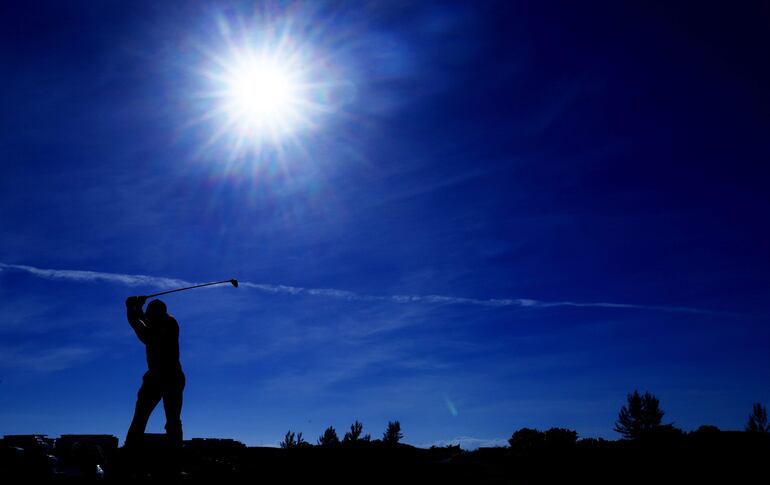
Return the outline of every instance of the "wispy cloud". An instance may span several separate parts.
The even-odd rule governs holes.
[[[43,349],[27,345],[20,345],[16,346],[0,346],[0,369],[10,368],[41,373],[55,372],[79,365],[93,358],[96,353],[93,349],[77,346],[67,346]]]
[[[47,279],[58,279],[83,282],[102,281],[116,283],[131,286],[149,286],[164,289],[190,285],[192,284],[183,280],[170,278],[141,275],[132,275],[81,270],[44,269],[31,266],[0,263],[0,270],[9,269],[23,271],[36,276]]]
[[[524,298],[490,299],[480,299],[441,295],[371,295],[333,288],[310,288],[275,284],[255,283],[241,280],[240,287],[255,289],[264,293],[285,295],[322,297],[351,301],[374,302],[390,302],[398,304],[427,304],[468,305],[490,307],[517,307],[539,309],[561,307],[630,309],[669,312],[700,314],[713,314],[717,312],[691,307],[647,305],[607,302],[548,301]],[[81,270],[44,269],[26,265],[0,263],[0,270],[19,270],[45,279],[59,279],[82,282],[95,281],[102,281],[132,286],[141,286],[165,289],[195,285],[199,283],[174,278],[89,271]]]

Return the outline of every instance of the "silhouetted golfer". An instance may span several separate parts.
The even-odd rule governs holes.
[[[176,320],[167,313],[166,305],[160,300],[153,300],[147,306],[147,313],[143,312],[142,308],[147,298],[142,296],[134,296],[126,299],[127,319],[141,342],[145,344],[148,370],[143,377],[143,382],[138,392],[134,415],[125,440],[125,446],[133,448],[140,444],[150,415],[162,398],[166,419],[165,429],[169,445],[172,450],[180,450],[182,443],[182,426],[180,417],[185,383],[185,376],[182,370],[179,358],[179,326]]]

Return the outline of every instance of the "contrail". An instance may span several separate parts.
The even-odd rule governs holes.
[[[0,263],[0,269],[13,269],[23,271],[42,278],[49,279],[62,279],[66,280],[87,282],[92,281],[103,281],[123,284],[129,286],[149,286],[166,289],[169,289],[190,284],[184,280],[143,275],[133,275],[77,270],[42,269],[31,266]]]
[[[523,298],[497,299],[479,299],[438,295],[370,295],[332,288],[308,288],[283,285],[256,283],[240,281],[240,286],[271,294],[294,295],[303,295],[352,301],[389,302],[400,304],[419,303],[469,305],[489,307],[513,307],[536,308],[575,307],[628,309],[697,314],[716,314],[717,312],[696,308],[673,306],[660,306],[602,302],[547,301]],[[46,279],[58,279],[82,282],[97,281],[111,282],[128,286],[139,286],[166,289],[195,285],[200,283],[173,278],[77,270],[44,269],[26,265],[0,263],[0,270],[13,270],[22,271]]]

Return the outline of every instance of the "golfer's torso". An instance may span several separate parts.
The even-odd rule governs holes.
[[[151,371],[165,372],[181,370],[179,351],[179,325],[173,317],[169,317],[159,328],[155,328],[150,332],[146,341],[146,353],[148,368]]]

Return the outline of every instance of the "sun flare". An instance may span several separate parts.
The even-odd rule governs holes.
[[[284,47],[280,44],[244,42],[236,48],[232,45],[219,55],[211,56],[212,63],[205,73],[208,84],[204,96],[209,102],[205,118],[215,120],[218,127],[210,142],[224,141],[230,148],[231,156],[236,157],[253,149],[260,150],[268,146],[284,147],[287,142],[294,142],[303,130],[314,126],[313,115],[319,113],[319,106],[314,97],[317,86],[307,81],[310,65],[303,56]]]
[[[256,160],[261,168],[279,159],[284,164],[291,157],[305,157],[308,152],[306,143],[320,133],[326,122],[341,111],[351,99],[352,84],[340,75],[340,68],[333,58],[337,51],[326,43],[309,18],[299,16],[277,19],[254,19],[217,17],[216,34],[206,41],[196,43],[198,84],[194,101],[194,114],[188,126],[206,125],[207,132],[199,146],[198,152],[202,158],[222,161],[229,168],[244,165],[253,167]]]
[[[221,77],[223,89],[219,95],[223,111],[230,124],[243,135],[257,137],[268,134],[273,137],[294,132],[303,121],[302,82],[299,71],[287,63],[282,63],[280,59],[267,56],[248,53],[240,56],[224,67]]]

